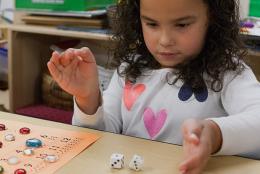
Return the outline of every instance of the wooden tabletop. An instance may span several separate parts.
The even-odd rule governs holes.
[[[0,112],[0,119],[14,120],[23,122],[32,123],[36,125],[59,128],[67,130],[74,130],[90,132],[100,134],[101,138],[80,154],[56,172],[56,174],[116,174],[128,174],[137,173],[127,168],[128,164],[131,158],[134,154],[140,154],[144,159],[144,167],[143,171],[138,172],[138,174],[178,174],[178,166],[181,161],[182,155],[182,147],[174,145],[131,137],[84,128],[43,120],[2,112]],[[229,156],[224,157],[212,157],[204,173],[207,174],[255,174],[260,172],[260,161],[252,160],[239,157]],[[112,153],[121,153],[125,155],[125,168],[120,170],[116,169],[111,169],[109,165],[109,158]]]

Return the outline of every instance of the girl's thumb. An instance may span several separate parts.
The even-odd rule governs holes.
[[[75,52],[73,52],[85,62],[88,63],[95,63],[95,58],[91,50],[87,47],[84,47],[78,50],[75,50]]]
[[[187,119],[189,120],[185,120],[182,126],[182,131],[185,141],[187,141],[192,143],[197,144],[199,143],[201,134],[203,129],[203,125],[200,121],[193,119]]]

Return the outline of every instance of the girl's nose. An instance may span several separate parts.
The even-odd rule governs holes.
[[[176,43],[175,42],[172,38],[171,33],[167,31],[163,31],[160,36],[159,43],[162,47],[167,47],[172,46]]]

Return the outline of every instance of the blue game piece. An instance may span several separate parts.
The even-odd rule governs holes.
[[[29,147],[33,147],[37,148],[42,146],[42,141],[38,139],[34,138],[33,138],[26,140],[26,146]]]

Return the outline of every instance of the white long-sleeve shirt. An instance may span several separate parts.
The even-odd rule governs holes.
[[[205,90],[201,94],[191,93],[190,88],[184,88],[183,83],[179,80],[175,85],[169,85],[166,78],[172,70],[167,68],[158,70],[148,71],[143,76],[139,77],[134,85],[126,84],[124,79],[115,72],[108,88],[103,94],[103,103],[94,115],[87,115],[80,110],[75,102],[74,106],[73,125],[88,127],[133,136],[176,144],[182,144],[181,124],[188,118],[201,119],[210,119],[217,123],[221,130],[223,139],[223,144],[218,154],[223,155],[228,155],[245,154],[251,157],[260,158],[260,85],[250,68],[246,67],[245,71],[238,75],[233,72],[227,73],[224,79],[223,88],[220,92],[215,92],[209,89]]]

